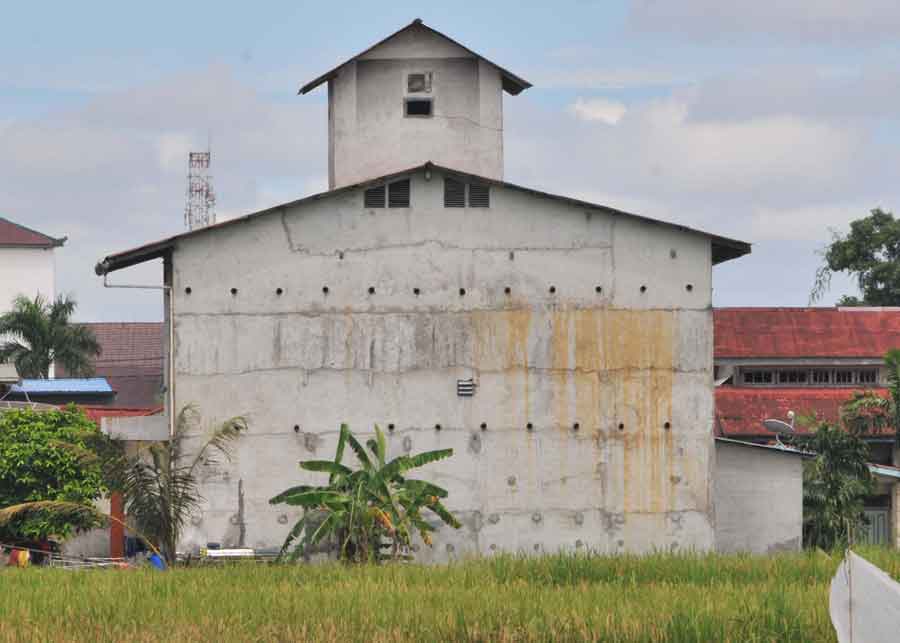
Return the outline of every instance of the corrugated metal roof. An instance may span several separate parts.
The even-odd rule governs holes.
[[[503,88],[512,95],[516,95],[532,86],[529,82],[482,56],[442,33],[424,24],[421,19],[416,19],[409,24],[379,41],[358,54],[344,61],[337,66],[301,87],[298,93],[305,94],[335,76],[342,67],[368,53],[374,49],[408,30],[418,28],[425,30],[438,36],[465,50],[475,57],[485,61],[499,70],[503,80]]]
[[[240,217],[173,236],[104,257],[95,267],[96,274],[102,275],[150,260],[166,256],[179,240],[208,233],[252,220],[258,217],[284,212],[286,208],[296,207],[306,203],[324,199],[417,172],[433,170],[452,176],[518,191],[542,198],[547,198],[585,208],[599,210],[612,214],[627,217],[651,224],[703,235],[710,239],[712,247],[712,263],[716,264],[751,253],[751,245],[745,242],[716,235],[686,226],[627,212],[603,205],[554,194],[486,177],[475,175],[435,164],[429,161],[424,164],[361,182],[320,193],[251,213]]]
[[[0,217],[0,247],[19,247],[48,248],[61,246],[66,242],[66,237],[58,238],[54,238],[26,227],[20,224],[15,223],[5,218]]]
[[[767,430],[762,423],[765,419],[785,419],[789,410],[800,416],[814,416],[816,420],[837,423],[840,419],[840,411],[843,404],[851,399],[856,389],[842,388],[781,388],[731,387],[723,386],[715,389],[716,432],[723,437],[752,436],[757,437],[762,436],[775,438],[775,434]],[[889,397],[888,389],[873,389],[879,396]],[[797,423],[795,430],[799,433],[807,432],[809,428]],[[885,429],[883,435],[893,435],[893,430]]]
[[[10,387],[10,392],[14,393],[34,395],[41,394],[73,394],[77,393],[90,394],[114,393],[106,378],[100,377],[93,378],[69,378],[47,379],[24,379]]]
[[[894,308],[722,308],[714,310],[714,353],[716,359],[738,358],[771,359],[798,358],[882,358],[887,351],[900,346],[900,309]]]

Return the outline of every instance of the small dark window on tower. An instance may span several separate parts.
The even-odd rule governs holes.
[[[432,74],[428,72],[426,73],[417,73],[409,74],[408,77],[407,89],[409,93],[431,92],[431,84]]]
[[[369,208],[385,208],[385,185],[380,185],[382,186],[373,187],[366,190],[364,194],[364,207]]]
[[[469,207],[477,207],[486,208],[490,206],[489,191],[489,186],[484,184],[472,183],[469,186]]]
[[[444,185],[444,207],[448,207],[461,208],[465,206],[465,184],[459,181],[449,178],[445,178]]]
[[[428,117],[432,116],[432,98],[406,98],[404,103],[405,113],[406,116],[421,117]]]
[[[410,179],[405,179],[388,184],[388,206],[391,208],[406,208],[410,207]]]

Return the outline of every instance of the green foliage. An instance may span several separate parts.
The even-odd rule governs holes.
[[[869,434],[876,434],[893,428],[895,419],[895,405],[893,400],[881,396],[871,390],[853,391],[850,398],[841,408],[841,421],[844,427],[848,430],[858,435]]]
[[[900,306],[900,222],[889,212],[877,208],[872,210],[870,216],[852,222],[849,233],[845,235],[835,234],[832,241],[824,250],[824,264],[817,272],[810,298],[812,303],[819,300],[830,287],[831,276],[836,272],[846,272],[856,278],[862,298],[846,296],[839,301],[840,306]]]
[[[865,496],[874,493],[874,481],[867,464],[869,453],[868,445],[857,432],[823,423],[810,435],[796,438],[801,446],[817,454],[813,460],[805,464],[803,485],[804,501],[803,533],[805,546],[831,549],[847,545],[864,522],[863,504]]]
[[[123,452],[108,451],[102,465],[110,488],[121,493],[125,512],[139,533],[161,551],[167,562],[174,563],[177,542],[187,520],[202,500],[196,475],[200,466],[216,466],[218,455],[230,460],[232,443],[247,429],[246,421],[240,417],[231,418],[216,427],[191,454],[185,447],[189,439],[198,437],[200,418],[196,408],[189,405],[181,410],[176,421],[175,434],[169,441],[152,443],[136,453],[127,455]]]
[[[0,507],[35,501],[66,501],[84,505],[91,503],[106,490],[99,462],[86,463],[75,450],[90,451],[104,440],[96,425],[73,405],[63,410],[42,411],[24,410],[10,410],[0,413]],[[91,528],[97,524],[97,517],[87,512],[62,514],[48,510],[33,512],[12,521],[0,529],[0,537],[5,540],[40,540],[50,536],[67,537],[80,530]]]
[[[49,303],[43,296],[38,295],[32,300],[20,295],[14,300],[12,310],[0,316],[0,337],[7,337],[0,344],[0,363],[12,362],[21,378],[48,378],[51,365],[55,362],[63,366],[68,374],[75,377],[89,376],[93,373],[92,358],[100,354],[100,347],[92,331],[83,325],[73,325],[69,321],[76,307],[74,299],[61,295]]]
[[[386,462],[386,439],[376,424],[374,439],[368,440],[365,448],[350,431],[347,425],[342,424],[334,461],[300,461],[300,468],[309,471],[329,474],[328,484],[323,486],[302,485],[290,488],[270,500],[271,504],[285,504],[302,507],[305,513],[291,530],[282,548],[282,555],[289,553],[291,561],[307,553],[324,541],[334,544],[341,560],[357,562],[372,562],[387,559],[410,558],[408,552],[414,534],[419,533],[426,544],[431,544],[431,534],[435,529],[421,514],[427,509],[444,523],[458,529],[461,525],[440,501],[448,496],[446,490],[428,482],[405,478],[408,471],[451,456],[452,449],[432,451],[412,456],[403,455]],[[360,469],[354,471],[342,464],[344,452],[348,444],[360,463]]]

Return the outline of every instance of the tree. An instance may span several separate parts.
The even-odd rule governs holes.
[[[175,563],[177,541],[188,518],[201,502],[196,475],[199,466],[217,466],[216,453],[230,459],[232,442],[247,429],[246,421],[240,417],[231,418],[214,428],[193,454],[187,454],[184,444],[200,419],[195,406],[189,405],[182,409],[176,421],[175,435],[167,441],[155,442],[129,455],[122,442],[99,433],[94,425],[94,432],[75,441],[70,434],[56,443],[56,448],[74,461],[77,466],[89,468],[105,481],[105,489],[122,493],[124,509],[129,521],[129,529],[138,535],[169,564]],[[54,501],[35,498],[5,507],[0,512],[0,527],[24,520],[47,517],[57,522],[85,520],[92,526],[118,520],[83,502],[65,497]]]
[[[32,300],[24,296],[17,297],[14,301],[12,310],[0,316],[0,338],[5,338],[0,344],[0,363],[12,362],[21,378],[48,378],[51,365],[55,362],[61,364],[70,375],[78,377],[90,376],[93,372],[91,359],[99,355],[101,349],[92,331],[86,326],[73,324],[69,321],[76,307],[75,300],[61,295],[49,303],[40,293]]]
[[[121,493],[125,513],[138,532],[160,550],[167,563],[175,563],[177,542],[187,520],[203,499],[199,492],[197,476],[200,465],[213,467],[218,464],[217,455],[230,460],[232,443],[247,429],[246,419],[236,416],[220,424],[211,431],[193,453],[188,453],[186,446],[190,433],[195,433],[201,419],[195,406],[189,405],[181,410],[176,421],[175,434],[170,440],[153,443],[134,454],[127,455],[114,451],[100,454],[100,460],[111,489]]]
[[[373,562],[385,559],[409,558],[407,552],[415,532],[419,533],[426,544],[431,545],[430,533],[436,529],[421,514],[426,509],[452,528],[459,528],[460,524],[441,502],[449,494],[443,488],[425,481],[405,478],[408,471],[451,456],[452,449],[431,451],[412,456],[402,455],[386,463],[386,440],[380,429],[375,426],[375,438],[368,440],[365,449],[351,432],[346,424],[342,424],[334,461],[316,460],[300,462],[300,467],[308,471],[330,474],[328,484],[322,486],[302,485],[293,487],[271,499],[272,505],[281,503],[304,508],[304,515],[292,528],[282,548],[282,555],[290,552],[292,543],[296,542],[289,558],[295,560],[323,541],[335,542],[340,560],[356,562]],[[345,447],[349,444],[362,468],[354,471],[342,464]],[[390,554],[383,554],[382,549],[390,549]]]
[[[900,221],[891,213],[877,208],[872,210],[870,216],[851,222],[849,234],[843,235],[835,233],[832,241],[824,250],[824,265],[818,269],[810,297],[811,303],[819,300],[829,288],[833,272],[845,272],[855,277],[862,297],[844,296],[838,301],[839,305],[852,306],[900,306]]]
[[[852,536],[864,523],[864,498],[874,492],[874,480],[868,468],[869,449],[861,435],[850,427],[844,428],[823,423],[809,435],[796,438],[802,447],[815,453],[815,458],[804,466],[803,494],[804,498],[803,537],[805,545],[827,549],[848,544]]]
[[[105,493],[106,487],[99,462],[85,464],[69,446],[87,450],[100,433],[96,425],[73,405],[63,410],[37,411],[28,409],[0,411],[0,507],[28,502],[62,501],[88,505]],[[0,528],[3,541],[39,541],[54,536],[66,538],[76,532],[92,528],[98,524],[98,517],[87,513],[67,515],[41,510],[20,516]]]

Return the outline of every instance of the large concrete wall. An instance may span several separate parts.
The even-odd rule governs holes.
[[[329,83],[329,174],[331,187],[340,187],[416,166],[428,161],[491,178],[503,179],[502,110],[502,80],[498,69],[459,47],[423,28],[412,28],[342,68]],[[433,98],[433,117],[405,117],[403,100],[407,95]],[[429,71],[433,76],[432,92],[407,94],[407,74]]]
[[[287,486],[321,479],[298,469],[298,460],[331,457],[341,421],[367,435],[375,422],[387,431],[391,455],[452,446],[456,455],[421,472],[450,490],[449,506],[464,520],[464,529],[440,531],[434,549],[421,554],[437,560],[499,550],[550,551],[581,546],[612,552],[712,546],[710,471],[712,460],[712,342],[710,241],[702,235],[494,186],[489,209],[443,209],[443,179],[437,171],[428,182],[420,172],[412,177],[412,208],[365,210],[360,191],[341,194],[181,240],[172,257],[176,328],[176,407],[195,401],[209,423],[242,413],[251,424],[232,465],[204,473],[205,507],[186,530],[183,546],[192,549],[209,541],[256,546],[279,545],[298,514],[266,501]],[[472,377],[479,383],[474,398],[457,398],[456,379]]]
[[[751,445],[739,445],[716,441],[716,471],[714,489],[715,506],[716,550],[728,553],[735,552],[769,553],[800,550],[802,543],[802,458],[797,455]]]
[[[9,310],[15,297],[22,294],[30,298],[40,294],[49,299],[55,298],[55,258],[53,249],[12,247],[0,248],[0,314]],[[9,364],[0,364],[0,382],[18,380],[14,365]]]

